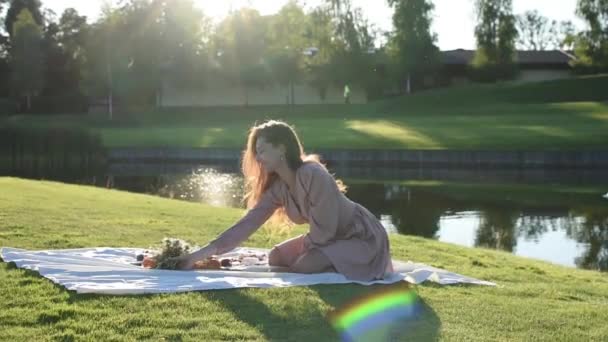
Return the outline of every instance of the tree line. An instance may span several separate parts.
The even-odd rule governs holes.
[[[4,32],[0,37],[0,97],[12,98],[22,112],[35,111],[56,112],[83,111],[91,100],[100,98],[140,106],[152,106],[162,100],[162,84],[169,81],[176,87],[212,87],[218,78],[247,88],[278,83],[292,90],[295,84],[306,83],[314,86],[322,97],[330,86],[349,84],[362,86],[372,98],[381,97],[387,89],[408,90],[424,77],[440,72],[441,62],[436,34],[431,31],[434,4],[428,0],[386,0],[393,11],[391,32],[382,32],[370,24],[363,11],[352,4],[351,0],[326,0],[314,8],[306,8],[297,0],[290,0],[274,15],[264,16],[252,8],[235,9],[217,24],[190,0],[126,0],[116,6],[104,5],[97,20],[93,23],[73,9],[67,9],[59,15],[43,7],[41,0],[0,0]],[[577,32],[572,22],[558,23],[542,16],[539,12],[528,12],[519,16],[514,15],[511,0],[475,0],[477,50],[471,67],[481,80],[492,81],[513,77],[516,71],[516,48],[535,49],[558,48],[574,51],[576,68],[587,73],[608,70],[608,0],[578,0],[576,14],[587,22],[587,30]]]

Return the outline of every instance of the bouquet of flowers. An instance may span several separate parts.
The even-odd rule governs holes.
[[[142,266],[145,268],[150,268],[170,270],[174,270],[178,269],[178,261],[176,258],[187,255],[192,251],[198,249],[198,246],[193,246],[184,240],[173,238],[165,238],[162,241],[160,250],[153,250],[151,254],[150,252],[137,256],[137,260],[142,262]],[[230,263],[225,262],[221,263],[217,259],[210,258],[210,259],[199,261],[195,263],[195,269],[214,269],[219,270],[222,266],[229,267]]]
[[[199,248],[198,246],[194,246],[183,240],[174,238],[164,238],[161,243],[161,246],[157,248],[152,248],[137,256],[137,265],[150,269],[178,270],[178,257],[184,256]],[[211,257],[205,260],[198,261],[194,265],[194,269],[205,270],[238,269],[249,266],[262,265],[267,265],[267,255],[264,253],[257,253],[249,251],[244,253],[235,254],[227,253],[222,260],[218,260],[216,256]]]

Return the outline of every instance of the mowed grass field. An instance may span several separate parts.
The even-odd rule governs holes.
[[[381,290],[385,286],[333,285],[264,289],[245,289],[137,296],[80,295],[69,292],[34,272],[17,269],[7,263],[0,263],[0,340],[26,341],[39,340],[229,340],[332,341],[340,339],[327,320],[327,314],[358,297]],[[498,287],[421,285],[414,287],[426,310],[415,327],[399,336],[404,340],[492,341],[605,341],[608,334],[608,276],[598,272],[573,269],[518,257],[499,251],[468,248],[410,236],[390,235],[393,259],[421,262],[496,283]],[[149,247],[167,236],[183,238],[204,245],[243,215],[243,210],[215,207],[94,187],[2,177],[0,181],[0,246],[33,249],[48,249],[108,246],[125,247]],[[300,225],[290,232],[277,230],[265,225],[243,245],[268,248],[278,242],[304,232],[308,228]]]
[[[608,75],[526,84],[475,85],[427,91],[407,96],[360,105],[297,106],[293,108],[282,106],[235,108],[169,108],[131,113],[116,113],[114,121],[109,122],[105,115],[87,116],[62,115],[56,116],[12,116],[0,121],[0,125],[12,124],[36,127],[71,126],[84,127],[100,134],[106,147],[216,147],[240,149],[244,146],[248,130],[255,123],[270,119],[282,119],[295,126],[307,150],[324,149],[417,149],[474,150],[592,150],[605,149],[608,143]]]

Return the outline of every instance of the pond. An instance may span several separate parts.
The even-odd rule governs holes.
[[[608,199],[603,197],[608,191],[608,181],[601,177],[605,170],[571,171],[555,170],[437,170],[379,169],[367,167],[330,166],[330,171],[347,184],[350,199],[363,205],[376,215],[391,234],[414,235],[469,247],[491,248],[506,251],[520,256],[539,259],[570,267],[608,271]],[[84,174],[80,176],[61,177],[60,181],[117,189],[218,206],[244,208],[242,180],[236,165],[142,164],[112,164],[97,175]],[[35,174],[21,173],[15,176],[54,179],[58,177],[41,177],[39,170]]]

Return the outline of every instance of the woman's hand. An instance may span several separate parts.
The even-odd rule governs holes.
[[[192,255],[188,255],[179,257],[169,259],[176,262],[176,266],[175,269],[178,270],[190,270],[194,268],[194,265],[196,261],[190,256]]]
[[[212,257],[214,253],[214,249],[209,246],[200,249],[199,250],[187,255],[175,258],[173,259],[177,260],[177,265],[176,269],[181,270],[189,270],[194,269],[195,263],[199,261],[208,259]]]

